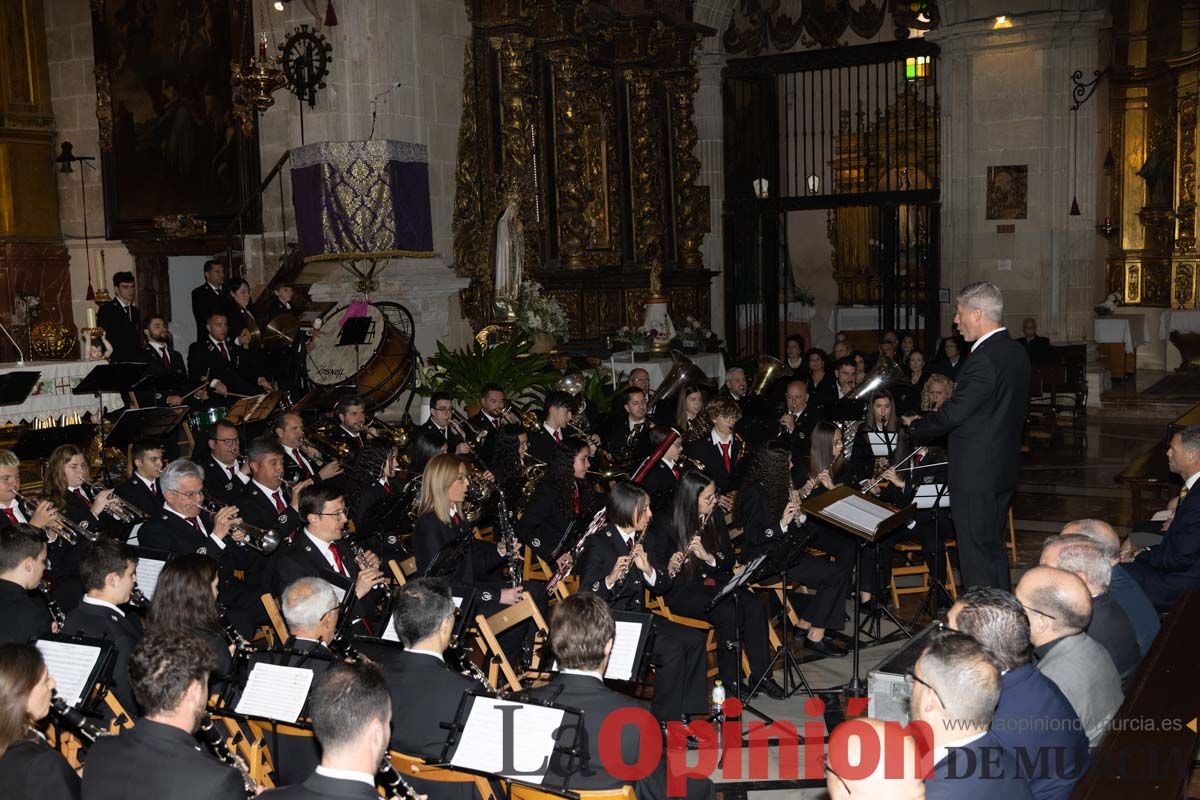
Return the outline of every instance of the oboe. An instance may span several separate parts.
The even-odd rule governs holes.
[[[376,785],[383,789],[387,800],[400,800],[400,798],[407,798],[407,800],[420,800],[420,796],[412,786],[399,773],[391,763],[389,756],[385,753],[377,770],[375,777]]]
[[[214,723],[211,716],[206,715],[201,723],[196,735],[215,758],[225,764],[238,770],[242,777],[245,791],[247,798],[254,798],[258,792],[258,786],[251,776],[243,761],[227,747],[224,737]]]
[[[51,713],[57,723],[70,728],[82,743],[79,760],[83,762],[87,751],[100,737],[109,735],[107,731],[103,731],[88,720],[82,712],[70,706],[56,693],[51,698]]]

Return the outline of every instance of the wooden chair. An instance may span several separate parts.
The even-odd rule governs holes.
[[[673,613],[668,606],[664,598],[652,596],[650,592],[646,590],[645,599],[646,609],[670,621],[686,627],[707,631],[705,648],[706,660],[710,661],[711,665],[707,667],[706,676],[710,681],[719,675],[719,671],[716,665],[716,657],[719,644],[716,639],[715,628],[707,621]],[[748,661],[743,652],[743,667],[749,676]]]
[[[543,559],[535,554],[531,547],[527,545],[524,548],[524,556],[523,563],[524,567],[523,576],[523,581],[532,581],[536,580],[547,581],[551,578],[554,572]]]
[[[279,605],[273,595],[264,592],[260,599],[268,615],[273,633],[277,638],[280,644],[286,642],[290,635]]]
[[[405,585],[408,579],[416,573],[416,568],[415,557],[411,557],[401,562],[391,559],[387,562],[387,566],[392,576],[398,585]]]
[[[244,721],[251,733],[251,737],[243,737],[243,741],[252,741],[253,745],[250,749],[253,754],[254,761],[246,760],[250,767],[250,776],[261,785],[266,785],[263,781],[271,781],[271,776],[274,772],[277,759],[267,743],[283,737],[311,738],[315,735],[311,728],[279,722],[270,722],[248,718]],[[239,755],[245,756],[239,744]]]
[[[559,795],[531,786],[509,782],[505,782],[506,794],[510,800],[557,800]],[[616,789],[607,790],[573,791],[579,800],[636,800],[636,794],[633,786],[628,784]]]
[[[509,662],[499,642],[498,635],[529,620],[537,629],[536,637],[539,643],[549,638],[548,626],[532,598],[527,594],[521,602],[505,608],[489,617],[477,615],[475,619],[477,628],[476,643],[485,658],[486,672],[490,683],[499,689],[501,677],[512,691],[522,690],[521,677],[540,677],[540,647],[535,646],[530,670],[520,676]]]
[[[237,719],[217,714],[210,714],[214,725],[223,726],[228,735],[225,738],[226,747],[243,761],[251,778],[256,784],[265,788],[274,788],[274,781],[272,777],[273,764],[261,732],[262,728],[255,729],[248,719],[246,723],[253,736],[248,736]]]
[[[910,563],[903,566],[893,568],[890,589],[893,607],[899,607],[899,596],[924,594],[929,590],[931,577],[928,567],[922,559],[920,563],[914,564]],[[953,599],[957,599],[958,594],[949,553],[954,541],[947,541],[944,555],[947,580],[946,587]],[[895,547],[896,551],[904,554],[907,561],[915,553],[919,558],[921,551],[921,544],[913,542],[900,542]],[[903,587],[897,586],[896,577],[919,575],[923,580],[919,586]]]
[[[495,800],[491,785],[487,779],[481,776],[442,767],[429,765],[423,759],[389,750],[388,756],[394,769],[403,777],[418,778],[422,780],[451,783],[472,783],[480,800]]]
[[[1007,547],[1011,566],[1015,567],[1017,564],[1017,551],[1015,533],[1014,513],[1010,504],[1007,515],[1008,535]]]
[[[120,702],[110,690],[104,697],[104,702],[113,715],[113,719],[109,723],[109,733],[117,734],[124,729],[131,729],[134,725],[133,717],[125,710]]]

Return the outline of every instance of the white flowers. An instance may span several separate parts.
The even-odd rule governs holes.
[[[562,307],[557,301],[541,294],[541,286],[535,281],[527,280],[522,282],[517,298],[517,324],[526,333],[545,333],[553,336],[558,340],[566,339],[568,331],[568,325],[565,313]]]

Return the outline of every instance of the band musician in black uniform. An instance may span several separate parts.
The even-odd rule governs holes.
[[[6,800],[80,800],[80,779],[62,754],[50,745],[35,726],[48,716],[56,684],[38,648],[24,643],[0,644],[0,781]]]
[[[606,504],[607,526],[589,538],[581,558],[581,590],[594,592],[614,610],[645,611],[645,590],[662,595],[671,584],[664,565],[653,565],[642,542],[653,515],[648,495],[638,484],[626,481],[616,484],[610,492]],[[686,720],[690,714],[703,712],[706,707],[706,685],[705,633],[655,616],[649,648],[656,671],[654,682],[656,688],[651,711],[663,724],[670,720]]]
[[[228,300],[224,288],[226,269],[224,264],[214,259],[210,259],[203,264],[205,283],[191,291],[191,303],[198,339],[203,340],[205,333],[205,325],[213,313],[225,313]]]
[[[318,450],[306,442],[304,422],[299,413],[283,412],[276,416],[272,424],[272,430],[285,451],[285,481],[293,483],[312,478],[317,483],[337,476],[343,470],[340,464],[335,458],[323,463],[317,460],[321,456]]]
[[[703,465],[703,471],[716,483],[719,495],[718,503],[723,510],[730,511],[733,505],[732,494],[740,480],[748,452],[744,441],[734,430],[741,415],[741,411],[735,402],[724,397],[718,396],[709,401],[706,407],[706,413],[712,425],[709,436],[692,441],[685,446],[685,453]]]
[[[34,595],[45,574],[48,550],[44,534],[25,522],[0,528],[0,605],[5,611],[0,617],[0,642],[26,643],[37,637],[51,633],[53,621],[43,599]]]
[[[655,564],[666,564],[669,586],[663,599],[672,612],[696,619],[706,619],[714,626],[719,642],[733,642],[741,637],[751,672],[746,689],[753,686],[770,664],[771,656],[768,641],[766,612],[760,600],[748,589],[740,589],[736,606],[732,597],[727,597],[708,612],[705,607],[734,575],[735,555],[723,514],[718,510],[715,483],[700,471],[692,470],[683,473],[672,506],[655,516],[648,535],[647,544]],[[719,646],[717,653],[719,672],[728,692],[736,686],[742,669],[734,649]],[[783,699],[785,691],[768,674],[758,686],[774,699]]]
[[[339,424],[331,430],[330,437],[336,445],[343,445],[349,448],[351,454],[363,448],[371,434],[367,424],[365,409],[365,402],[362,397],[355,395],[345,395],[338,399],[334,408]]]
[[[434,393],[429,399],[430,416],[420,427],[425,430],[440,436],[447,442],[447,452],[465,456],[471,454],[471,446],[465,439],[466,431],[462,431],[458,425],[453,420],[453,401],[449,395],[442,393]]]
[[[291,539],[304,526],[298,510],[299,497],[307,486],[311,485],[311,480],[303,481],[290,488],[284,484],[284,451],[274,438],[263,436],[251,442],[246,453],[251,476],[250,482],[244,486],[241,494],[236,500],[240,515],[247,523],[263,530],[274,530],[284,539]]]
[[[143,330],[147,343],[140,351],[140,361],[147,366],[146,389],[138,389],[135,393],[139,404],[144,407],[153,406],[178,406],[184,403],[184,398],[194,387],[190,380],[183,356],[177,350],[173,349],[168,324],[163,316],[155,314],[146,317]],[[207,392],[202,389],[191,395],[190,403],[198,403],[207,399]]]
[[[650,496],[652,508],[656,514],[669,511],[674,501],[674,495],[684,468],[680,460],[684,449],[684,439],[680,434],[659,460],[654,463],[640,483]],[[675,428],[655,427],[648,435],[651,448],[654,452],[672,432],[679,434]]]
[[[630,386],[625,390],[621,410],[616,411],[602,438],[605,450],[619,463],[638,463],[650,453],[648,433],[654,422],[648,417],[647,397],[646,392],[637,386]]]
[[[540,558],[553,568],[565,566],[571,559],[569,551],[582,535],[599,506],[592,484],[587,480],[590,446],[580,438],[568,437],[556,446],[517,526],[518,537]]]
[[[204,469],[204,489],[209,496],[226,505],[235,505],[244,488],[250,482],[249,468],[241,457],[241,442],[237,427],[227,421],[221,420],[210,426],[207,441],[209,453],[196,462]]]
[[[779,419],[778,438],[788,443],[792,451],[793,463],[799,463],[808,459],[810,440],[813,428],[823,417],[820,407],[810,397],[808,385],[804,380],[791,380],[786,383],[784,394],[785,407]]]
[[[133,273],[126,271],[121,271],[113,274],[114,298],[100,306],[97,315],[97,322],[114,348],[111,358],[112,362],[137,362],[140,349],[140,338],[141,324],[139,311],[134,304],[136,290]]]
[[[187,358],[190,380],[195,384],[206,384],[215,401],[230,406],[234,400],[230,395],[252,396],[259,393],[259,388],[270,389],[269,383],[259,376],[242,371],[244,354],[239,345],[227,339],[227,318],[224,312],[217,311],[210,314],[205,326],[204,338],[190,345]]]
[[[132,445],[130,453],[133,466],[133,471],[130,477],[116,487],[115,492],[118,497],[134,508],[145,513],[149,517],[157,516],[161,511],[163,504],[162,493],[159,482],[164,466],[164,449],[160,442],[149,440],[139,440]]]

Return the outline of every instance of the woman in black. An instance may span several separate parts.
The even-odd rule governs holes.
[[[30,645],[11,643],[0,645],[0,785],[6,800],[42,800],[49,797],[58,800],[78,800],[80,793],[80,778],[59,752],[50,747],[35,725],[49,714],[55,683],[36,647]]]
[[[415,496],[405,492],[403,487],[394,478],[398,468],[397,452],[391,441],[386,439],[373,439],[355,453],[352,461],[346,466],[344,483],[345,489],[344,501],[355,526],[355,538],[372,537],[370,547],[380,553],[383,560],[402,560],[409,555],[400,542],[400,535],[411,531],[411,522],[408,512],[415,500]]]
[[[856,485],[867,486],[874,484],[870,493],[882,500],[899,508],[908,503],[902,485],[898,486],[886,478],[881,482],[876,482],[875,478],[882,477],[894,465],[901,463],[912,450],[906,433],[901,429],[894,399],[888,390],[879,390],[869,398],[867,421],[858,429],[851,457],[851,476]],[[881,596],[889,584],[896,536],[892,534],[868,548],[863,553],[863,574],[861,583],[864,602],[874,596]],[[878,434],[873,442],[871,434]]]
[[[809,389],[809,396],[822,405],[828,405],[832,394],[832,399],[836,399],[836,380],[834,376],[828,369],[828,361],[824,352],[818,348],[812,348],[805,355],[808,371],[807,381]]]
[[[557,445],[552,459],[530,498],[523,516],[517,525],[517,533],[522,542],[532,548],[538,556],[553,568],[563,566],[573,543],[583,534],[600,505],[595,492],[587,477],[590,448],[584,439],[569,436]]]
[[[487,467],[494,477],[497,487],[504,493],[510,512],[515,513],[523,501],[522,493],[524,487],[529,441],[529,437],[523,426],[511,423],[503,425],[495,435],[487,461]]]
[[[706,394],[703,385],[687,384],[680,391],[676,401],[675,416],[673,426],[683,434],[684,443],[707,437],[711,431],[711,422],[705,412]]]
[[[115,519],[103,512],[113,497],[112,490],[104,490],[94,495],[83,485],[87,482],[88,470],[85,454],[80,448],[69,444],[56,447],[47,459],[44,486],[44,496],[54,507],[60,517],[71,522],[89,538],[104,535],[120,536],[123,528]],[[53,598],[65,612],[71,612],[80,602],[83,592],[78,569],[86,540],[77,535],[73,544],[60,535],[49,545],[48,554]]]
[[[204,641],[215,658],[216,666],[210,678],[210,688],[212,692],[220,691],[220,686],[213,680],[223,680],[229,673],[234,648],[227,635],[217,600],[219,580],[217,563],[208,555],[193,553],[173,558],[162,568],[155,586],[146,628],[146,636],[162,633],[174,638],[184,635],[192,635]]]
[[[803,516],[790,484],[791,448],[785,441],[773,440],[755,450],[739,495],[735,514],[743,526],[742,559],[747,562],[764,553],[775,555],[780,548],[787,548],[786,541],[799,535]],[[834,648],[825,635],[826,629],[840,629],[845,621],[845,600],[849,585],[849,571],[831,561],[806,555],[786,567],[786,576],[789,581],[803,584],[815,592],[800,618],[800,627],[804,632],[804,646],[825,656],[842,657],[845,653]],[[832,426],[823,422],[816,427]]]
[[[748,588],[739,590],[736,608],[732,597],[725,598],[710,611],[706,611],[707,605],[733,576],[735,556],[722,511],[718,507],[715,483],[701,472],[693,470],[683,473],[676,490],[672,507],[655,516],[647,536],[648,552],[656,569],[664,569],[672,580],[663,598],[672,612],[697,619],[705,619],[715,627],[718,643],[732,642],[741,637],[751,672],[747,693],[760,679],[771,660],[767,634],[767,616],[761,601]],[[733,692],[741,673],[736,651],[719,645],[717,652],[717,662],[721,678],[729,692]],[[768,674],[759,685],[766,694],[777,699],[784,697],[784,689]]]
[[[930,374],[922,351],[914,348],[908,355],[904,366],[908,375],[908,381],[897,388],[897,407],[901,415],[918,414],[920,410],[922,393]]]

